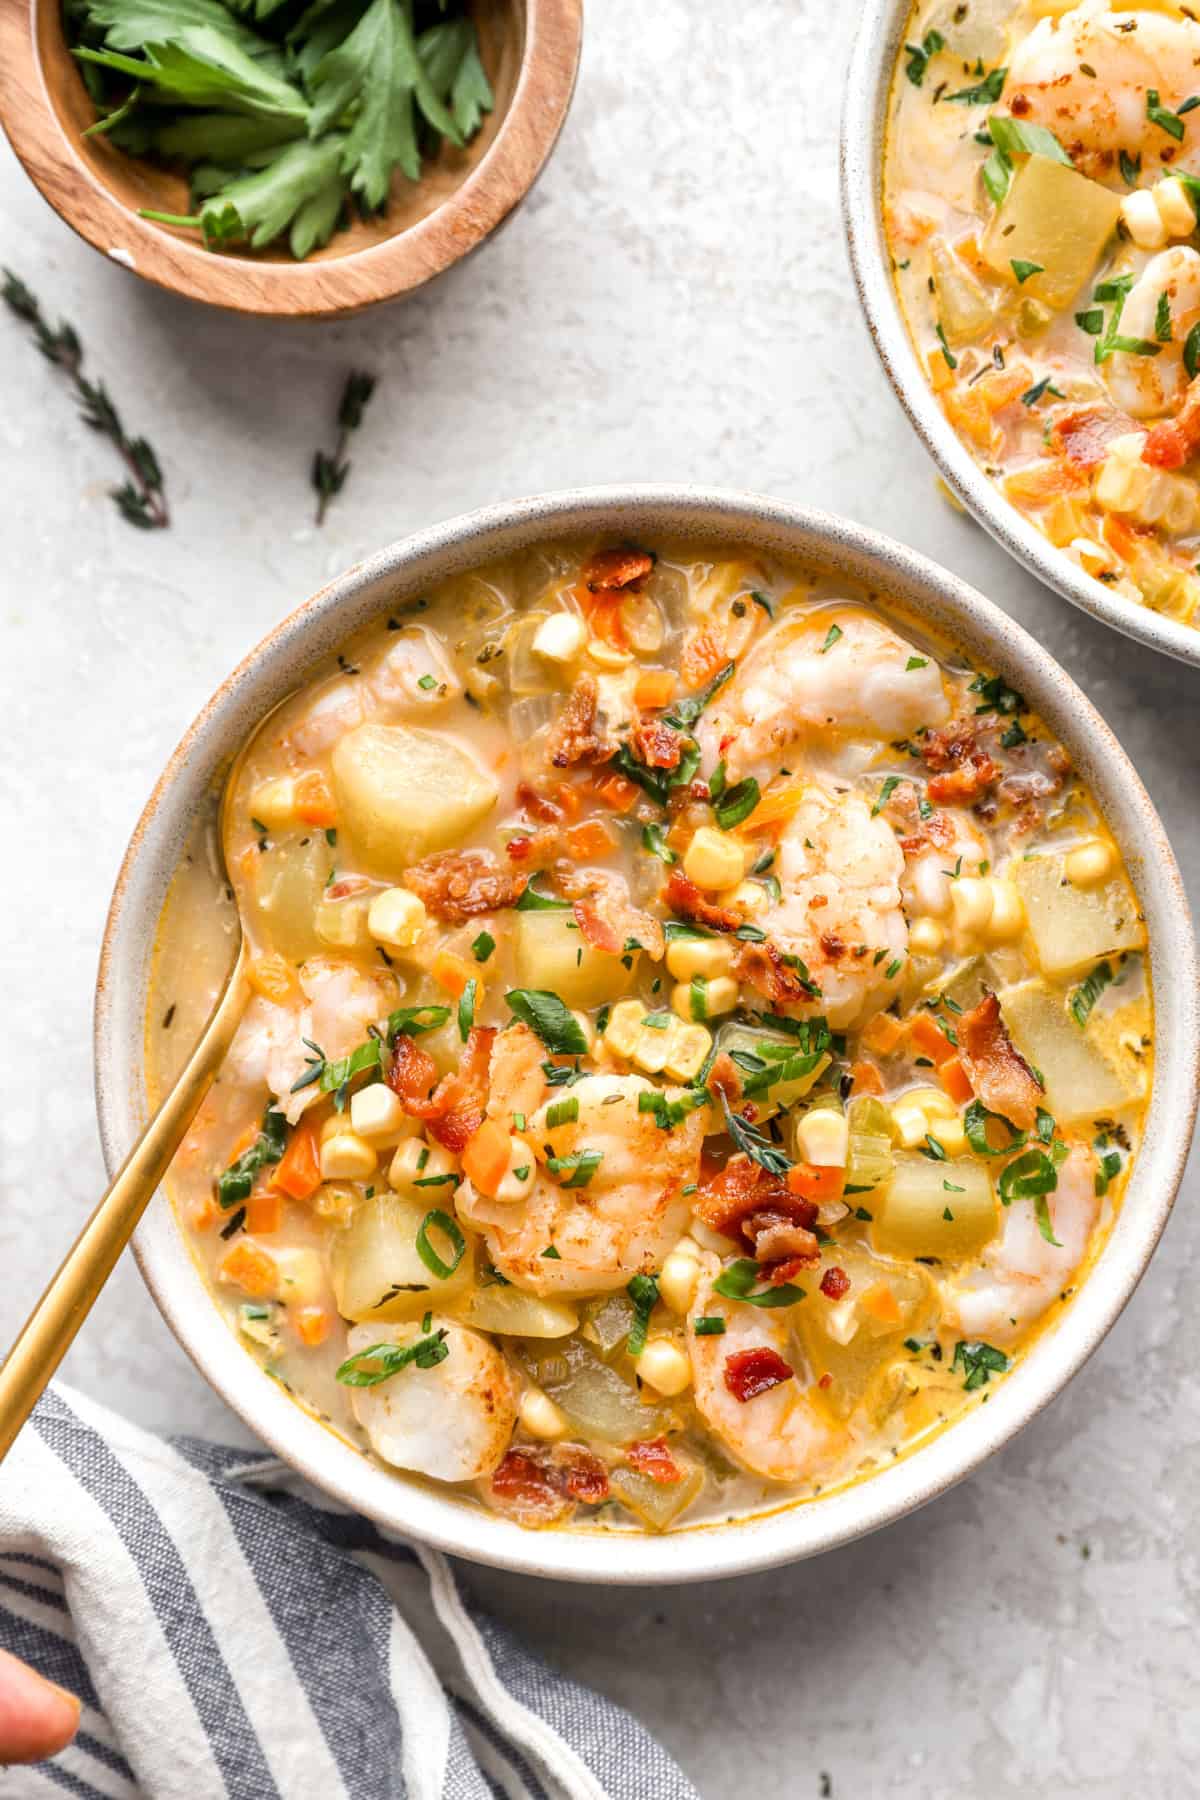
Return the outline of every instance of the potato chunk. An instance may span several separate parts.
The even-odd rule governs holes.
[[[966,1159],[932,1161],[919,1154],[897,1153],[892,1180],[871,1203],[874,1214],[872,1241],[879,1252],[905,1258],[931,1256],[948,1262],[976,1255],[995,1234],[998,1224],[998,1208],[988,1173],[979,1163]]]
[[[431,1188],[431,1200],[411,1200],[391,1192],[377,1194],[358,1205],[349,1227],[335,1238],[330,1258],[332,1282],[339,1312],[351,1320],[403,1321],[421,1316],[427,1309],[443,1307],[464,1294],[472,1278],[473,1262],[470,1244],[450,1278],[442,1280],[423,1262],[417,1247],[417,1233],[429,1210],[447,1209],[446,1188]],[[437,1254],[447,1261],[448,1244],[439,1234],[432,1238]]]
[[[1136,1064],[1128,1056],[1118,1065],[1096,1040],[1092,1026],[1081,1029],[1068,1010],[1066,991],[1049,987],[1043,980],[1033,979],[1002,991],[999,996],[1002,1016],[1021,1055],[1040,1072],[1045,1084],[1045,1105],[1062,1127],[1074,1122],[1108,1116],[1140,1097],[1145,1082]]]
[[[1106,242],[1115,229],[1120,212],[1120,196],[1065,164],[1034,154],[1014,174],[1011,185],[984,238],[981,251],[987,263],[1022,294],[1058,310],[1067,306],[1094,270]],[[1014,264],[1034,263],[1040,270],[1019,283]]]
[[[332,855],[322,832],[310,832],[300,839],[294,833],[272,842],[257,860],[253,907],[260,914],[271,946],[296,963],[322,950],[324,941],[316,929],[316,916],[332,865]]]
[[[594,948],[585,941],[570,910],[562,911],[533,911],[517,914],[518,932],[516,949],[518,982],[521,986],[549,989],[557,993],[568,1007],[590,1008],[623,995],[632,984],[634,957],[630,957],[631,968],[626,969],[620,957]]]
[[[1113,876],[1100,887],[1084,889],[1072,885],[1067,879],[1063,854],[1033,856],[1015,863],[1010,872],[1021,896],[1042,970],[1049,976],[1073,974],[1112,954],[1141,948],[1146,942],[1145,928],[1133,893],[1122,873]]]
[[[371,865],[387,875],[399,878],[407,867],[429,853],[457,845],[495,805],[498,791],[495,782],[463,749],[446,736],[401,725],[367,723],[344,736],[333,751],[332,770],[339,812],[351,837]]]

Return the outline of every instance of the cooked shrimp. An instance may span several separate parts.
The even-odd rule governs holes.
[[[408,1345],[431,1333],[445,1332],[446,1357],[429,1368],[410,1363],[375,1386],[349,1389],[352,1409],[376,1453],[388,1463],[446,1482],[464,1482],[493,1472],[508,1449],[516,1419],[518,1383],[504,1356],[487,1337],[436,1314],[425,1331],[418,1320],[398,1325],[361,1324],[351,1329],[346,1340],[351,1356],[379,1345]]]
[[[591,1074],[567,1088],[556,1089],[548,1102],[529,1118],[526,1139],[539,1166],[531,1188],[523,1198],[509,1201],[486,1197],[465,1180],[456,1194],[456,1209],[465,1221],[483,1231],[493,1264],[509,1280],[538,1295],[605,1292],[624,1286],[633,1274],[657,1269],[685,1228],[690,1207],[680,1190],[697,1179],[704,1112],[693,1111],[669,1130],[662,1129],[653,1113],[639,1111],[639,1095],[660,1091],[668,1101],[679,1098],[680,1088],[656,1090],[653,1083],[637,1075]],[[591,1152],[600,1158],[582,1185],[567,1185],[574,1170],[560,1161]],[[578,1102],[577,1116],[550,1127],[546,1111],[563,1100]],[[546,1166],[552,1157],[559,1166],[552,1170]]]
[[[362,723],[367,715],[364,709],[364,688],[353,679],[344,679],[326,685],[320,689],[300,716],[289,724],[284,734],[284,743],[305,758],[316,756],[331,748],[343,735]]]
[[[1175,245],[1152,257],[1130,290],[1120,317],[1120,335],[1157,342],[1160,304],[1165,295],[1170,311],[1171,338],[1155,356],[1116,352],[1105,366],[1105,374],[1113,401],[1134,418],[1148,418],[1175,411],[1182,401],[1189,381],[1183,360],[1183,348],[1192,325],[1200,318],[1200,254],[1187,245]],[[1200,28],[1192,28],[1200,42]]]
[[[695,1400],[699,1413],[740,1465],[759,1475],[785,1483],[812,1477],[844,1446],[845,1433],[822,1415],[813,1402],[808,1372],[785,1309],[761,1310],[717,1294],[711,1285],[720,1272],[720,1259],[710,1254],[701,1257],[701,1275],[688,1320],[688,1340],[692,1366]],[[793,1371],[793,1375],[751,1399],[740,1401],[726,1383],[729,1358],[757,1350],[774,1351]],[[697,1335],[696,1319],[715,1316],[725,1320],[724,1333]]]
[[[834,1029],[841,1029],[889,1002],[896,990],[897,964],[907,951],[908,931],[901,905],[902,851],[891,826],[882,815],[873,816],[865,800],[851,790],[838,791],[811,783],[781,838],[777,866],[782,898],[762,919],[763,928],[783,952],[800,955],[821,991],[819,1006]]]
[[[445,649],[430,632],[418,626],[397,636],[369,673],[367,685],[371,697],[383,707],[394,708],[398,706],[427,711],[461,694],[461,685]]]
[[[756,765],[767,764],[806,733],[849,734],[881,742],[908,737],[922,727],[944,723],[950,711],[936,658],[918,656],[912,644],[878,619],[859,608],[822,608],[776,626],[755,648],[728,686],[719,692],[700,720],[697,733],[708,763],[724,758],[728,780],[735,781]]]
[[[1095,1191],[1095,1159],[1091,1149],[1081,1146],[1072,1150],[1059,1171],[1057,1188],[1047,1198],[1051,1226],[1060,1246],[1049,1244],[1040,1231],[1032,1199],[1015,1199],[1004,1211],[1002,1235],[984,1252],[980,1266],[947,1294],[944,1322],[972,1339],[981,1339],[1000,1345],[1013,1343],[1070,1285],[1083,1259],[1100,1207]]]
[[[289,1122],[294,1124],[308,1105],[320,1095],[316,1084],[292,1092],[293,1086],[304,1074],[314,1054],[304,1040],[320,1045],[322,1053],[331,1061],[346,1055],[365,1039],[368,1027],[387,1015],[397,990],[394,977],[367,975],[355,965],[332,958],[311,957],[300,971],[300,984],[308,1005],[292,1008],[257,997],[248,1006],[228,1056],[228,1065],[239,1081],[248,1085],[264,1084],[279,1101]]]
[[[1200,58],[1200,27],[1190,19],[1152,11],[1113,11],[1102,1],[1091,0],[1060,17],[1042,19],[1013,51],[1003,97],[1008,109],[1024,123],[1047,126],[1075,156],[1076,163],[1088,173],[1107,174],[1118,151],[1154,156],[1175,143],[1148,115],[1148,90],[1156,90],[1163,108],[1173,111],[1195,92]]]

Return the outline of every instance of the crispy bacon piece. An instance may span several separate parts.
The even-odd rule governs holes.
[[[981,732],[990,728],[981,718],[973,716],[953,720],[949,725],[927,734],[922,743],[922,756],[928,767],[936,772],[928,783],[928,796],[935,804],[973,804],[999,780],[1004,771],[979,743]]]
[[[744,1403],[793,1378],[795,1372],[779,1353],[766,1345],[747,1350],[734,1352],[725,1359],[723,1377],[726,1388],[739,1402]]]
[[[633,905],[625,879],[614,872],[594,869],[582,872],[563,862],[556,867],[555,880],[560,891],[573,902],[575,915],[581,934],[592,947],[617,955],[624,954],[626,943],[635,942],[654,960],[661,960],[665,950],[665,938],[661,922],[653,915]]]
[[[676,866],[672,868],[664,897],[669,908],[682,917],[720,932],[734,932],[745,922],[742,913],[736,908],[724,907],[706,899],[700,888]]]
[[[683,1479],[684,1471],[673,1458],[666,1437],[662,1436],[652,1440],[640,1440],[629,1445],[624,1452],[625,1460],[634,1468],[647,1475],[655,1482],[664,1485],[676,1484]]]
[[[473,1027],[469,1033],[458,1070],[442,1079],[433,1097],[443,1110],[429,1120],[429,1134],[455,1154],[460,1154],[483,1121],[488,1095],[491,1051],[496,1034],[495,1027]]]
[[[745,943],[739,950],[733,963],[733,973],[737,980],[752,986],[767,998],[776,1009],[812,998],[808,985],[796,970],[786,963],[777,945],[769,939],[762,943]],[[836,960],[832,946],[836,946],[837,956],[844,951],[845,946],[831,934],[826,934],[821,941],[826,954],[832,960]]]
[[[849,1290],[851,1284],[848,1276],[842,1268],[834,1266],[826,1270],[820,1283],[820,1292],[831,1301],[837,1301],[843,1298]]]
[[[1104,462],[1110,442],[1136,428],[1129,416],[1104,405],[1074,409],[1055,418],[1050,429],[1050,447],[1079,469],[1091,469]]]
[[[348,875],[329,885],[324,891],[323,897],[332,900],[339,900],[365,892],[372,886],[367,878],[356,875]]]
[[[548,825],[532,833],[522,833],[508,840],[505,848],[507,856],[515,863],[531,871],[548,868],[561,856],[563,847],[563,835],[558,827]]]
[[[760,1264],[768,1266],[765,1271],[768,1281],[778,1282],[792,1278],[802,1266],[816,1261],[819,1255],[819,1244],[814,1234],[798,1222],[798,1218],[772,1208],[750,1214],[742,1223],[742,1233],[752,1241],[755,1258]],[[793,1203],[809,1210],[814,1220],[817,1210],[811,1203],[801,1200]],[[780,1274],[780,1270],[786,1268],[787,1274]]]
[[[683,752],[682,735],[662,720],[642,716],[629,733],[629,743],[636,760],[649,767],[660,769],[674,769],[680,764]]]
[[[598,713],[598,685],[595,677],[584,673],[578,679],[558,716],[550,727],[547,742],[547,753],[552,764],[560,769],[584,761],[591,763],[604,762],[614,754],[616,746],[605,737]]]
[[[408,1034],[400,1033],[396,1038],[385,1075],[386,1083],[399,1098],[406,1112],[415,1117],[430,1117],[433,1091],[438,1081],[437,1066],[431,1057]]]
[[[1184,466],[1200,447],[1200,375],[1196,375],[1190,382],[1179,410],[1173,419],[1158,422],[1150,430],[1142,450],[1142,461],[1151,466],[1165,470],[1176,470]]]
[[[728,1051],[718,1051],[709,1071],[706,1085],[708,1089],[718,1100],[726,1099],[732,1107],[741,1097],[742,1087],[739,1071]]]
[[[516,798],[519,805],[534,820],[544,824],[561,823],[565,816],[564,809],[548,797],[542,794],[527,781],[520,781],[516,789]]]
[[[513,906],[527,884],[525,875],[504,870],[490,850],[448,851],[432,854],[405,871],[404,882],[436,917],[451,923],[463,923],[468,917]]]
[[[587,588],[593,593],[632,589],[636,591],[653,570],[654,560],[651,554],[633,547],[623,547],[598,552],[589,559],[582,571],[582,578]]]
[[[573,1502],[596,1505],[609,1497],[609,1479],[605,1464],[581,1446],[567,1444],[545,1449],[510,1449],[490,1479],[490,1494],[498,1509],[523,1525],[535,1527],[558,1522],[570,1512]]]
[[[1014,1046],[1002,1018],[999,1003],[994,993],[986,992],[982,1000],[959,1020],[957,1030],[959,1054],[976,1091],[986,1107],[1007,1119],[1020,1130],[1029,1130],[1035,1125],[1037,1112],[1043,1099],[1043,1091],[1033,1072]]]
[[[815,1253],[817,1246],[810,1233],[818,1212],[816,1205],[789,1192],[785,1181],[741,1154],[731,1157],[722,1168],[703,1179],[692,1199],[693,1210],[714,1230],[731,1237],[741,1236],[758,1255],[758,1238],[775,1232],[801,1235],[778,1238],[777,1256]]]

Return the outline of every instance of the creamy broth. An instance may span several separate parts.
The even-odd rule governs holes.
[[[1055,0],[936,0],[915,9],[893,84],[885,160],[885,227],[898,293],[915,347],[951,426],[1000,491],[1077,566],[1116,593],[1187,624],[1200,625],[1200,464],[1200,254],[1196,246],[1199,151],[1200,25],[1186,7],[1160,5],[1120,10],[1089,0],[1074,8]]]
[[[880,598],[731,547],[554,544],[445,582],[347,643],[272,720],[245,766],[233,804],[229,864],[250,939],[253,998],[233,1049],[171,1171],[178,1219],[231,1331],[290,1393],[368,1455],[528,1524],[661,1530],[761,1510],[872,1474],[981,1401],[1066,1303],[1104,1239],[1136,1151],[1153,1061],[1143,922],[1111,836],[1065,753],[1018,694]],[[161,1084],[192,1042],[227,967],[236,919],[207,819],[180,869],[161,925],[147,1025],[149,1068]]]

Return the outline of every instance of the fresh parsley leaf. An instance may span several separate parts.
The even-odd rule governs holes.
[[[960,1340],[956,1345],[952,1366],[953,1370],[962,1372],[964,1379],[963,1386],[968,1391],[973,1391],[987,1384],[993,1373],[1003,1373],[1008,1369],[1009,1363],[1007,1355],[993,1346],[981,1341],[973,1342]]]
[[[1085,1027],[1092,1011],[1101,995],[1114,979],[1113,969],[1107,960],[1102,960],[1091,972],[1071,993],[1068,1004],[1074,1021],[1081,1029]]]
[[[586,1054],[588,1046],[586,1037],[580,1025],[558,995],[548,990],[514,989],[505,994],[506,1002],[513,1013],[532,1029],[551,1053],[578,1056]]]

